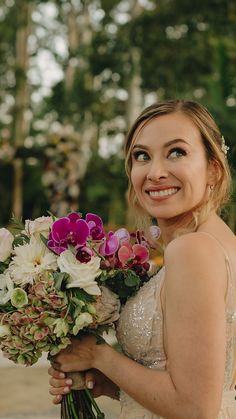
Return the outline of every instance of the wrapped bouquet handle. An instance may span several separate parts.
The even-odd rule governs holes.
[[[66,372],[66,377],[72,379],[72,384],[71,389],[74,390],[82,390],[86,389],[85,374],[84,372],[68,372],[67,374]]]

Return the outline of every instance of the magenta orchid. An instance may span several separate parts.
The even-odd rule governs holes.
[[[67,249],[69,244],[73,245],[75,247],[83,246],[86,242],[90,232],[89,227],[86,221],[82,219],[80,215],[74,212],[69,214],[68,216],[57,220],[52,224],[51,231],[49,237],[48,243],[48,247],[56,253],[60,254]]]
[[[89,213],[88,212],[85,219],[88,225],[89,229],[89,233],[93,241],[94,240],[100,240],[104,238],[105,234],[103,228],[103,223],[101,218],[95,214]]]

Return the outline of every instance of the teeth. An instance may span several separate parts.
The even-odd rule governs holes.
[[[176,188],[171,188],[169,189],[157,191],[149,191],[149,195],[152,197],[159,197],[171,195],[177,192],[179,190]]]

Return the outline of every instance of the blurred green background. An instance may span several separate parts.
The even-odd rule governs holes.
[[[64,215],[70,210],[97,212],[109,226],[130,224],[131,218],[127,210],[126,195],[127,183],[125,174],[122,147],[125,135],[130,124],[144,107],[162,99],[177,98],[191,98],[207,106],[215,118],[230,148],[229,158],[232,169],[236,167],[236,0],[132,0],[128,1],[104,0],[59,0],[55,1],[19,0],[0,0],[0,226],[7,225],[13,213],[16,217],[31,218],[46,214],[48,209],[58,216]],[[236,230],[236,192],[224,216],[232,229]]]

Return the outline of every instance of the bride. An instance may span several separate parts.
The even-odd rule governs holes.
[[[151,218],[155,218],[160,226],[165,247],[163,268],[128,301],[122,311],[116,333],[124,353],[119,353],[107,344],[96,345],[96,340],[90,336],[78,341],[73,339],[71,346],[55,357],[60,371],[50,368],[50,392],[54,397],[54,403],[60,403],[63,394],[70,391],[72,381],[65,376],[65,372],[89,370],[86,374],[87,387],[92,388],[95,396],[103,394],[115,398],[120,398],[121,406],[120,418],[131,419],[137,418],[200,419],[236,419],[235,383],[236,378],[236,237],[218,214],[220,207],[227,201],[230,187],[230,175],[227,160],[227,147],[212,117],[204,107],[192,101],[175,100],[157,104],[147,108],[136,120],[127,137],[126,146],[126,168],[130,183],[129,190],[130,204],[145,228]]]

